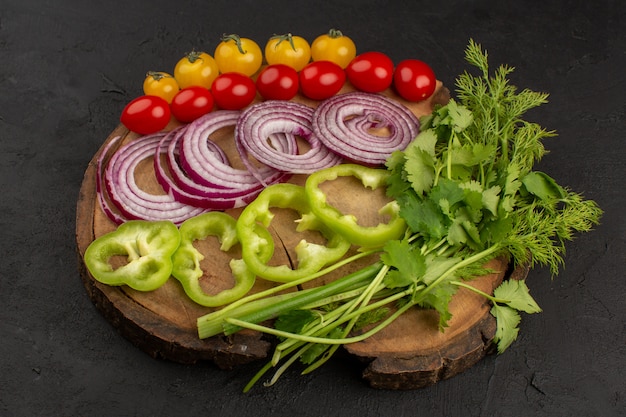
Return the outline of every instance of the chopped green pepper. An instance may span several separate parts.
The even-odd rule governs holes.
[[[326,265],[339,259],[350,249],[350,243],[340,235],[329,228],[312,213],[303,187],[287,183],[271,185],[263,190],[252,203],[243,210],[237,222],[237,232],[242,248],[242,257],[248,267],[258,276],[271,281],[280,282],[288,282],[318,271]],[[272,255],[274,251],[274,243],[267,229],[275,215],[270,211],[271,207],[290,209],[297,211],[301,216],[297,223],[296,231],[301,232],[307,230],[319,231],[327,240],[327,246],[308,242],[303,238],[295,248],[297,259],[297,267],[293,268],[287,265],[270,266],[267,259],[263,259],[262,255],[270,246]]]
[[[214,307],[225,305],[239,299],[251,289],[255,282],[255,274],[248,269],[242,259],[232,259],[229,264],[236,284],[231,288],[223,290],[216,294],[208,294],[201,288],[200,279],[204,273],[200,266],[200,261],[206,257],[193,245],[194,241],[205,239],[209,236],[216,236],[220,243],[220,250],[227,251],[239,242],[237,237],[236,226],[236,220],[231,216],[222,212],[207,212],[187,220],[180,225],[181,244],[172,257],[173,263],[172,275],[181,283],[185,292],[190,299],[203,306]],[[267,247],[259,256],[267,261],[271,256],[271,248]]]
[[[376,190],[379,186],[386,185],[386,181],[390,174],[389,170],[383,169],[371,168],[355,164],[341,164],[329,168],[323,169],[312,174],[308,177],[305,186],[307,196],[313,213],[329,227],[339,233],[352,244],[373,248],[383,245],[388,241],[400,238],[406,231],[406,223],[399,214],[399,206],[395,200],[388,203],[379,210],[379,214],[391,216],[388,223],[380,223],[375,226],[359,226],[356,216],[352,214],[344,214],[336,208],[327,203],[327,195],[318,187],[321,183],[334,180],[338,177],[352,176],[359,179],[364,186]]]
[[[178,229],[171,221],[161,221],[131,220],[120,225],[116,230],[103,235],[93,241],[86,250],[84,256],[84,262],[89,271],[97,281],[113,286],[126,285],[140,291],[152,291],[164,284],[171,275],[172,267],[171,256],[179,246],[180,236]],[[113,266],[111,259],[117,256],[127,256],[126,263],[118,267]]]

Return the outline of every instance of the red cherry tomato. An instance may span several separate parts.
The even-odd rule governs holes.
[[[324,100],[338,93],[345,83],[346,75],[343,69],[336,63],[328,61],[315,61],[308,64],[300,71],[299,75],[300,87],[303,94],[307,97],[316,100]]]
[[[169,105],[166,100],[157,96],[145,95],[136,98],[126,105],[122,112],[120,120],[122,124],[132,131],[144,135],[158,132],[166,127],[170,120],[171,113]]]
[[[373,93],[382,91],[391,86],[393,79],[393,70],[394,66],[392,60],[386,55],[380,52],[373,51],[371,52],[366,52],[355,57],[346,68],[347,79],[359,90]]]
[[[298,75],[297,71],[291,67],[283,64],[275,64],[265,67],[259,74],[256,81],[256,87],[261,96],[267,100],[290,100],[297,94],[299,86]]]
[[[219,108],[229,110],[239,110],[251,104],[256,95],[256,89],[254,81],[249,77],[243,74],[235,72],[230,72],[219,75],[212,84],[211,91],[216,104]]]
[[[394,86],[398,94],[405,99],[411,101],[420,101],[428,98],[434,93],[436,86],[436,78],[432,69],[425,63],[416,59],[407,59],[399,63],[394,72]]]
[[[203,87],[197,86],[193,86],[180,90],[174,97],[170,105],[172,113],[177,120],[184,123],[188,123],[208,113],[213,109],[214,101],[212,96],[209,90]]]

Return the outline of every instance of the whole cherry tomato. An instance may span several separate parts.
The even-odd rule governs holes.
[[[428,98],[434,93],[436,86],[436,78],[434,72],[428,64],[416,59],[408,59],[400,62],[397,66],[394,73],[394,86],[399,95],[405,99],[411,101],[420,101]]]
[[[319,61],[323,60],[333,62],[339,65],[344,70],[356,55],[356,47],[352,39],[344,35],[339,30],[331,29],[328,33],[318,36],[311,44],[311,55],[313,61]]]
[[[193,86],[180,90],[174,97],[170,105],[173,116],[179,121],[184,123],[188,123],[212,111],[214,103],[214,100],[209,90],[203,87]]]
[[[169,103],[179,90],[179,87],[177,82],[173,76],[164,72],[155,72],[151,71],[147,73],[143,83],[143,91],[145,95],[151,95],[158,96],[164,99]]]
[[[126,105],[122,112],[120,120],[122,124],[132,131],[144,135],[157,132],[165,128],[170,120],[171,113],[169,105],[165,99],[157,96],[144,95],[136,98]]]
[[[373,93],[382,91],[391,86],[393,79],[393,72],[394,66],[392,61],[386,54],[379,52],[374,51],[370,52],[366,52],[355,57],[346,68],[347,79],[359,90]]]
[[[346,77],[344,70],[336,63],[328,61],[314,61],[309,64],[300,71],[299,77],[301,90],[304,96],[316,100],[324,100],[338,93],[345,83]]]
[[[216,78],[211,87],[211,91],[216,104],[222,109],[233,110],[239,110],[251,104],[256,95],[256,87],[254,81],[249,77],[243,74],[234,72],[221,74]]]
[[[309,43],[302,37],[293,35],[289,33],[284,35],[276,35],[270,38],[266,44],[264,51],[266,60],[268,64],[282,64],[287,65],[299,72],[310,61],[311,55],[311,51]]]
[[[291,67],[283,64],[273,64],[265,67],[259,74],[256,80],[256,87],[261,96],[267,100],[290,100],[297,94],[299,87],[299,81],[297,71]]]
[[[215,60],[221,73],[232,72],[238,72],[250,76],[256,73],[262,64],[263,56],[261,49],[256,42],[248,38],[242,38],[235,34],[224,35],[215,50],[214,55]]]
[[[209,89],[211,85],[219,73],[219,69],[213,57],[205,52],[194,52],[188,54],[177,62],[174,71],[174,76],[180,88],[184,88],[192,86],[201,86]]]

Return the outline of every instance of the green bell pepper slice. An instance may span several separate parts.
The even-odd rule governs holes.
[[[354,164],[341,164],[317,171],[308,177],[305,184],[305,188],[311,209],[316,216],[351,243],[359,246],[373,248],[384,245],[387,241],[401,238],[406,230],[406,223],[399,213],[400,209],[398,203],[394,200],[381,207],[378,213],[382,215],[388,215],[390,219],[387,223],[380,223],[375,226],[363,226],[358,223],[357,217],[353,214],[344,214],[338,209],[328,204],[326,195],[320,188],[321,183],[343,177],[352,176],[360,180],[364,187],[374,190],[381,186],[385,186],[390,173],[387,169],[372,168]]]
[[[289,282],[316,272],[328,264],[338,260],[350,249],[350,243],[340,235],[329,228],[312,213],[303,187],[288,183],[269,185],[242,212],[238,219],[236,227],[242,250],[242,257],[249,269],[253,271],[256,275],[270,281],[279,282]],[[274,254],[274,241],[267,230],[274,217],[274,213],[269,209],[273,207],[296,210],[302,216],[297,222],[296,232],[301,232],[307,230],[319,231],[327,240],[326,246],[310,242],[302,239],[295,248],[297,259],[297,265],[294,269],[285,264],[274,266],[268,265],[268,260],[261,256],[269,247]]]
[[[171,257],[178,247],[180,242],[180,235],[178,229],[171,221],[160,221],[131,220],[120,225],[116,230],[103,235],[94,240],[87,248],[84,255],[84,262],[91,275],[98,281],[108,285],[115,286],[126,285],[136,290],[143,291],[152,291],[163,285],[171,275],[172,267]],[[117,256],[126,256],[126,263],[118,267],[114,267],[110,260]]]
[[[235,281],[234,286],[214,294],[210,294],[204,291],[200,283],[200,279],[204,274],[199,263],[206,257],[194,245],[195,241],[205,239],[210,236],[215,236],[219,239],[221,251],[228,251],[239,242],[237,235],[235,218],[223,212],[207,212],[184,221],[179,228],[181,239],[180,246],[172,256],[173,264],[172,275],[181,283],[186,294],[191,300],[200,305],[208,307],[218,307],[235,301],[248,293],[255,283],[256,277],[250,270],[242,259],[232,259],[229,264]],[[264,247],[259,256],[267,261],[271,256],[271,247]],[[265,238],[270,236],[268,232]]]

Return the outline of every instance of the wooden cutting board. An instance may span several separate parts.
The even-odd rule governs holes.
[[[218,336],[202,340],[197,337],[196,319],[213,310],[198,305],[187,298],[180,284],[173,278],[156,291],[143,293],[124,286],[114,287],[99,283],[87,271],[82,258],[87,247],[95,238],[115,229],[116,225],[106,217],[98,203],[96,193],[97,159],[108,142],[119,135],[123,138],[109,153],[138,137],[120,125],[109,136],[87,167],[77,203],[76,236],[81,276],[89,296],[102,315],[128,340],[153,357],[189,364],[207,360],[224,369],[271,357],[273,340],[259,333],[245,330],[228,337]],[[429,385],[468,369],[490,351],[495,331],[495,320],[489,313],[490,306],[482,297],[462,288],[454,297],[450,305],[453,317],[444,333],[438,330],[436,312],[415,308],[378,334],[365,341],[345,346],[346,352],[364,362],[363,378],[373,387],[388,389],[413,389]],[[227,253],[222,253],[216,240],[210,238],[197,244],[202,253],[209,254],[203,262],[203,284],[206,291],[217,291],[233,284],[227,261],[233,256],[240,257],[236,247]],[[360,210],[358,218],[377,222],[377,201],[385,201],[384,193],[360,195],[359,186],[347,182],[337,182],[325,193],[337,196],[337,205],[353,203],[344,210]],[[284,251],[278,250],[272,262],[287,262],[295,257],[292,249],[302,237],[294,232],[293,213],[283,209],[272,223],[272,233],[284,243]],[[497,273],[475,279],[471,284],[489,293],[511,273],[522,279],[528,271],[520,270],[510,271],[506,262],[495,260],[490,265]],[[435,103],[446,103],[449,99],[449,91],[438,82],[438,89],[430,100],[420,103],[406,103],[390,91],[384,93],[407,105],[417,116],[430,113]],[[141,188],[156,194],[164,193],[155,179],[151,160],[147,160],[136,170],[136,179]],[[237,167],[232,128],[216,132],[212,138],[223,148]],[[358,269],[362,265],[353,265],[309,285],[316,285]],[[276,284],[258,278],[252,292],[260,291]],[[317,103],[297,96],[296,100],[313,106]],[[293,176],[292,182],[302,184],[305,176]],[[241,209],[228,210],[236,218]],[[343,92],[351,90],[348,85]]]

